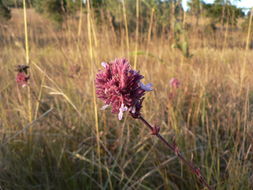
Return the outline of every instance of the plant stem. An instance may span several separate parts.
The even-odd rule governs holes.
[[[126,39],[127,53],[129,59],[129,48],[130,50],[129,45],[129,33],[128,35],[129,31],[128,33],[128,27],[127,16],[126,11],[125,0],[122,1],[123,9],[124,22],[125,28],[125,33]]]
[[[194,166],[194,164],[184,158],[176,144],[173,144],[173,145],[167,142],[164,137],[159,134],[159,129],[158,127],[154,127],[149,124],[141,115],[138,119],[139,119],[151,130],[153,135],[157,136],[169,149],[173,151],[178,158],[185,164],[189,167],[193,174],[194,173],[196,175],[199,180],[201,184],[208,188],[208,190],[212,190],[212,189],[208,184],[206,181],[206,180],[201,174],[200,169]]]
[[[94,33],[94,30],[92,28],[92,24],[91,5],[91,0],[87,0],[87,23],[88,35],[89,47],[88,45],[90,60],[90,69],[92,81],[92,91],[93,99],[94,111],[95,123],[95,127],[97,146],[97,151],[99,162],[99,168],[98,174],[99,172],[99,178],[100,184],[104,184],[102,182],[102,170],[100,166],[101,166],[101,157],[100,138],[99,129],[98,118],[97,103],[96,99],[95,86],[95,77],[94,72],[95,68],[94,61],[94,48],[93,44],[95,40],[95,36],[94,34],[92,39],[92,30]]]
[[[134,68],[136,71],[137,65],[137,54],[138,48],[139,32],[139,0],[136,0],[136,29],[135,33],[136,31],[135,36],[135,51],[134,64]]]
[[[28,65],[30,64],[29,49],[28,31],[27,17],[27,13],[26,2],[27,1],[23,0],[23,6],[24,22],[24,30],[25,38],[25,42],[26,64]],[[27,101],[28,111],[28,120],[31,124],[32,120],[32,113],[31,92],[30,86],[28,84],[27,89],[27,95],[28,103]],[[32,132],[32,128],[30,128],[30,132]]]

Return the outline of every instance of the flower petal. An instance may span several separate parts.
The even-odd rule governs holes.
[[[128,110],[129,109],[125,106],[124,105],[122,102],[120,109],[119,110],[118,118],[120,121],[123,117],[123,112]]]
[[[100,110],[105,110],[106,109],[111,105],[105,104],[106,105],[102,106]]]
[[[136,106],[132,106],[130,111],[132,111],[130,112],[134,114],[136,111]]]
[[[141,82],[140,81],[140,85],[141,89],[142,89],[146,91],[152,91],[153,90],[152,87],[153,85],[150,83],[149,83],[145,85]]]
[[[118,114],[118,119],[121,120],[122,120],[123,116],[123,112],[121,110]]]
[[[103,62],[101,64],[105,69],[106,67],[108,64],[109,63]]]

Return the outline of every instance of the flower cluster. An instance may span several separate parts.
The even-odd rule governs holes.
[[[16,76],[16,80],[17,84],[22,86],[23,87],[27,86],[28,85],[28,81],[30,78],[29,74],[28,76],[28,71],[27,71],[29,67],[30,66],[24,65],[18,65],[17,68],[17,72],[18,72]]]
[[[112,113],[118,114],[119,121],[121,120],[124,112],[129,111],[132,117],[137,118],[140,116],[140,112],[142,105],[143,97],[146,91],[151,91],[152,84],[144,85],[141,81],[145,76],[140,75],[138,71],[131,69],[129,62],[125,59],[116,59],[109,63],[102,62],[102,66],[105,68],[97,73],[95,82],[96,88],[96,94],[105,104],[101,109],[105,109],[110,106],[112,107]]]

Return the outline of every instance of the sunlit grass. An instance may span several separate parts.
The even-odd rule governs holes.
[[[157,189],[201,189],[201,187],[188,169],[179,162],[172,153],[150,136],[147,129],[129,117],[125,117],[123,121],[118,121],[116,116],[107,111],[99,111],[102,102],[94,100],[93,82],[94,72],[100,68],[100,62],[112,60],[117,57],[127,57],[129,53],[131,63],[134,67],[136,44],[133,36],[128,38],[128,32],[119,34],[119,39],[114,39],[113,30],[106,24],[96,25],[92,17],[82,17],[84,23],[79,25],[79,20],[71,19],[63,29],[58,29],[32,10],[27,10],[30,67],[32,71],[30,85],[33,116],[36,121],[31,126],[31,134],[25,127],[30,123],[27,114],[27,89],[19,88],[15,83],[15,65],[26,63],[24,28],[21,9],[15,11],[7,29],[1,29],[4,39],[1,43],[0,59],[2,63],[0,78],[0,102],[1,150],[0,154],[1,160],[0,184],[3,189]],[[252,135],[252,104],[253,98],[252,87],[253,54],[242,45],[231,47],[238,42],[238,35],[243,45],[248,36],[239,31],[227,33],[228,40],[225,48],[221,51],[224,33],[199,36],[195,30],[189,32],[192,58],[185,59],[179,50],[171,48],[172,44],[166,33],[161,36],[139,34],[139,39],[144,39],[138,46],[138,57],[137,68],[145,77],[145,83],[152,82],[155,90],[147,95],[144,104],[143,113],[148,120],[161,126],[161,134],[169,139],[174,138],[187,158],[199,166],[210,184],[217,189],[252,189]],[[181,83],[173,100],[169,98],[170,89],[169,82],[172,77],[179,79]],[[52,108],[49,113],[40,119],[36,119]],[[87,29],[87,20],[91,23]],[[243,69],[243,81],[240,74]],[[98,110],[94,113],[94,104]],[[122,30],[129,30],[123,26]]]

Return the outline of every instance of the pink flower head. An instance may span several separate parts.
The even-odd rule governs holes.
[[[22,85],[20,86],[24,87],[28,85],[28,81],[30,77],[28,76],[23,72],[18,72],[16,76],[16,80],[17,84]]]
[[[119,121],[121,120],[124,112],[129,111],[134,118],[138,118],[140,116],[140,112],[142,105],[143,97],[146,91],[151,91],[152,84],[145,85],[139,81],[145,77],[140,75],[138,71],[132,70],[129,63],[126,59],[116,59],[109,63],[102,62],[101,65],[105,68],[97,73],[95,82],[96,88],[96,95],[106,104],[101,108],[105,110],[108,106],[112,106],[112,113],[118,114]]]
[[[170,83],[170,85],[174,88],[179,88],[180,84],[180,81],[178,79],[174,78],[172,78],[169,83]]]
[[[16,80],[17,84],[22,85],[20,86],[24,87],[28,85],[28,81],[30,77],[28,74],[28,72],[29,66],[27,65],[18,65],[16,71],[18,72],[16,76]]]

